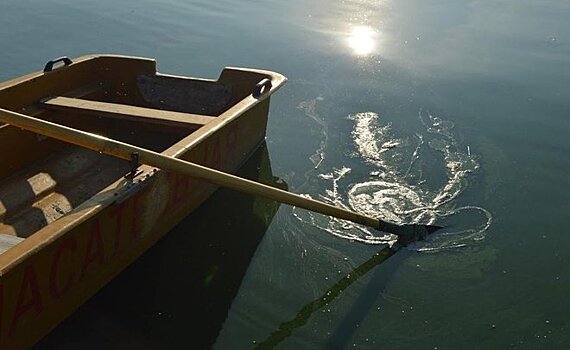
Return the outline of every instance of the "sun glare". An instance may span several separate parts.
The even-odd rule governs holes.
[[[352,29],[347,40],[349,46],[352,50],[355,55],[361,56],[365,56],[369,55],[375,51],[377,47],[378,32],[372,28],[368,26],[357,26]]]

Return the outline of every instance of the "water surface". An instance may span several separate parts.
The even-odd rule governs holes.
[[[161,72],[215,78],[226,64],[276,70],[288,76],[290,82],[273,98],[267,140],[273,174],[285,180],[291,190],[372,214],[377,213],[396,220],[444,223],[448,228],[371,268],[325,305],[291,328],[273,347],[285,349],[358,348],[563,348],[570,345],[569,269],[570,179],[570,70],[570,3],[558,1],[357,1],[161,1],[3,1],[0,8],[2,54],[0,58],[0,78],[4,80],[43,68],[45,61],[64,54],[71,57],[100,52],[156,57]],[[217,332],[210,340],[179,336],[183,332],[191,332],[194,322],[215,322],[187,311],[169,322],[163,317],[170,308],[185,310],[185,290],[191,295],[192,285],[184,284],[176,291],[170,282],[147,284],[166,298],[154,298],[150,307],[143,302],[123,314],[109,297],[97,296],[93,302],[107,304],[105,315],[80,311],[72,317],[82,327],[115,329],[114,336],[154,348],[160,343],[183,347],[208,344],[218,349],[253,348],[261,344],[310,304],[383,249],[388,236],[281,205],[259,243]],[[163,255],[186,255],[167,239],[148,255],[159,265]],[[113,344],[113,339],[92,331],[83,337],[85,344]],[[138,283],[124,281],[110,285],[111,290],[128,295]],[[126,276],[143,279],[145,263],[135,263]],[[78,332],[69,322],[59,334]],[[54,334],[45,344],[64,344]]]

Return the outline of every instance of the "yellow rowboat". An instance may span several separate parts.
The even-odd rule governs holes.
[[[0,349],[25,348],[34,344],[210,196],[218,187],[184,175],[140,164],[135,151],[129,162],[6,124],[0,127]],[[268,71],[226,67],[216,81],[158,74],[155,61],[150,59],[110,55],[104,56],[87,56],[72,60],[65,57],[48,62],[42,71],[0,84],[0,108],[103,136],[168,156],[230,173],[235,172],[261,144],[265,137],[270,97],[287,80],[281,74]]]

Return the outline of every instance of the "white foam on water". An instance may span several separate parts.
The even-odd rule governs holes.
[[[321,140],[318,148],[309,158],[314,165],[314,168],[317,169],[325,159],[325,153],[324,151],[328,141],[328,127],[326,123],[321,116],[318,115],[315,110],[318,103],[324,100],[323,96],[319,96],[319,97],[309,100],[302,102],[296,107],[301,110],[313,121],[318,124],[321,130]]]
[[[347,117],[355,123],[351,134],[356,150],[354,156],[372,167],[369,180],[350,183],[351,168],[340,166],[327,173],[318,174],[319,178],[330,183],[321,200],[374,217],[400,224],[420,223],[425,224],[453,222],[452,229],[442,229],[420,244],[413,245],[416,250],[426,252],[463,247],[484,238],[492,222],[492,214],[486,209],[473,205],[456,206],[457,199],[469,186],[468,178],[479,169],[479,165],[469,146],[463,146],[458,143],[453,131],[455,126],[453,122],[420,110],[418,114],[419,125],[423,130],[410,136],[395,136],[390,122],[383,122],[380,116],[373,112],[358,113]],[[368,244],[393,244],[397,237],[388,234],[382,235],[377,231],[337,219],[295,209],[293,214],[301,221],[320,228],[334,236]],[[306,114],[322,126],[325,122],[314,110],[319,99],[304,104]],[[323,160],[328,137],[321,144],[317,152]],[[435,171],[445,176],[426,176]]]

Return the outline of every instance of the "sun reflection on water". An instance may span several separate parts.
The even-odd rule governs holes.
[[[355,55],[360,56],[367,56],[373,53],[377,50],[379,38],[379,32],[373,28],[369,26],[362,25],[353,27],[347,39],[347,43],[349,47]]]

